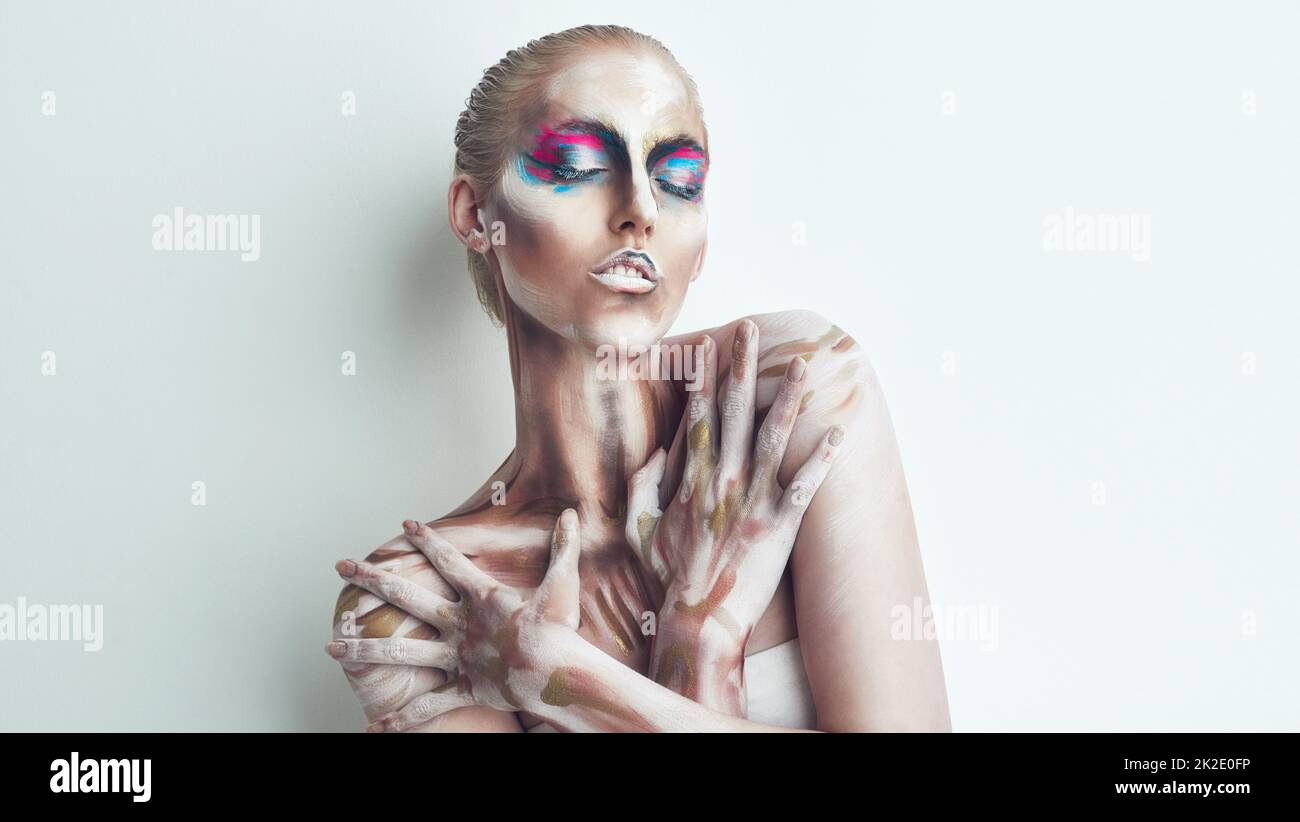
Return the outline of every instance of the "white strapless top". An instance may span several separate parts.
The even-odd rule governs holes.
[[[816,710],[800,651],[798,637],[745,658],[744,669],[749,719],[756,722],[786,727],[811,729],[816,727]],[[544,722],[532,728],[530,732],[554,732],[554,728]]]

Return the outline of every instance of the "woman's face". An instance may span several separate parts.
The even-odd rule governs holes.
[[[700,273],[707,242],[707,218],[703,197],[707,161],[702,118],[677,70],[662,58],[637,51],[604,50],[589,52],[550,78],[536,115],[524,122],[519,141],[511,149],[501,181],[489,197],[484,216],[489,232],[499,219],[505,235],[492,240],[507,294],[516,306],[554,332],[593,350],[603,343],[649,344],[662,338],[677,317],[690,282]]]

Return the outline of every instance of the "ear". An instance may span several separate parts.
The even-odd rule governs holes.
[[[485,226],[480,219],[482,204],[472,180],[467,175],[458,175],[451,180],[448,192],[448,216],[450,228],[458,240],[469,248],[480,253],[486,253],[489,244]]]
[[[695,269],[690,278],[690,282],[696,281],[700,275],[702,271],[708,247],[708,238],[706,234],[703,246],[697,259]]]

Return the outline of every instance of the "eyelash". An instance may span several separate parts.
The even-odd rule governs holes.
[[[582,169],[569,165],[557,165],[552,167],[553,175],[565,184],[585,182],[608,170],[604,168],[592,168]],[[702,186],[693,185],[683,186],[657,176],[655,180],[663,191],[688,201],[693,201],[697,199],[702,191]]]
[[[694,200],[698,197],[702,190],[702,186],[682,186],[671,182],[662,178],[655,178],[661,188],[669,193],[686,200]]]
[[[581,182],[588,180],[607,170],[603,168],[599,168],[579,169],[573,166],[567,165],[559,165],[553,167],[553,174],[566,183]]]

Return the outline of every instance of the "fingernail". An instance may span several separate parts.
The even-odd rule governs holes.
[[[336,659],[342,658],[347,653],[347,647],[345,642],[339,641],[333,641],[326,644],[325,649],[330,656]]]
[[[746,356],[749,346],[748,335],[744,326],[737,333],[733,344],[732,361],[732,377],[734,382],[741,382],[745,379],[748,366]]]
[[[790,362],[787,372],[787,378],[792,382],[798,382],[802,381],[806,367],[806,363],[801,356],[796,356]]]
[[[368,725],[366,729],[367,733],[376,733],[383,732],[385,727],[385,720],[379,720]]]
[[[406,534],[413,536],[417,534],[419,530],[419,523],[414,520],[407,520],[403,522],[403,528]]]
[[[356,573],[357,567],[354,561],[345,559],[336,563],[336,571],[341,575],[345,577],[351,577]]]
[[[566,509],[561,515],[560,520],[560,524],[563,529],[567,531],[573,531],[577,526],[577,513],[572,509]]]
[[[829,437],[829,444],[833,446],[838,446],[843,441],[845,433],[843,428],[837,424],[830,430]]]

